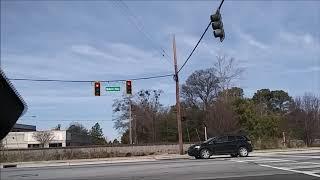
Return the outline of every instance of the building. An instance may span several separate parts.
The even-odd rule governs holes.
[[[9,132],[9,133],[2,141],[4,148],[13,149],[37,148],[41,147],[41,144],[34,136],[35,133],[41,133],[41,131],[31,131],[29,132]],[[50,132],[52,137],[50,141],[43,146],[45,147],[66,147],[71,139],[71,134],[69,133],[65,130],[51,130],[45,132]]]
[[[23,124],[15,124],[11,130],[11,132],[25,132],[36,131],[36,126]]]
[[[5,138],[1,141],[0,142],[4,148],[13,149],[39,148],[42,146],[41,144],[34,136],[35,133],[40,133],[45,131],[36,131],[36,126],[23,124],[15,124],[14,126]],[[49,130],[44,132],[49,132],[52,136],[50,141],[43,146],[46,148],[55,147],[78,146],[84,146],[92,144],[91,137],[87,135],[80,135],[75,133],[73,134],[66,130]]]

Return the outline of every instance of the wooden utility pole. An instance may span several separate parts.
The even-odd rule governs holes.
[[[207,128],[205,124],[204,129],[205,140],[207,140]]]
[[[131,99],[131,95],[129,98],[129,143],[132,144],[132,114]]]
[[[178,71],[177,62],[176,47],[175,36],[173,36],[173,44],[174,62],[174,66],[175,74],[174,79],[176,83],[176,115],[178,128],[179,144],[179,151],[182,156],[183,154],[183,148],[182,133],[181,116],[180,105],[179,86],[179,82]]]

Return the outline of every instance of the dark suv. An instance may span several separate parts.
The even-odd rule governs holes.
[[[252,149],[251,141],[245,136],[230,135],[226,136],[219,136],[211,138],[204,142],[200,144],[192,145],[188,150],[188,155],[193,156],[198,159],[202,158],[203,159],[207,159],[211,157],[209,156],[216,155],[223,155],[230,154],[232,158],[233,157],[237,157],[238,156],[243,157],[248,156],[249,152],[252,152],[253,147]]]

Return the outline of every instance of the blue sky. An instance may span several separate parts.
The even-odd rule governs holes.
[[[221,1],[162,1],[123,1],[94,1],[1,1],[1,67],[9,78],[30,78],[80,80],[96,80],[127,79],[143,76],[173,73],[172,61],[161,57],[161,46],[170,57],[172,57],[172,35],[176,34],[178,58],[178,64],[182,64],[197,41],[209,21],[209,16]],[[241,79],[233,83],[244,89],[246,96],[250,96],[258,89],[265,88],[286,90],[293,96],[302,95],[306,92],[311,92],[319,95],[320,89],[320,1],[230,1],[226,0],[222,9],[222,14],[226,37],[222,44],[213,37],[211,27],[181,75],[181,83],[194,71],[212,66],[218,53],[236,58],[238,65],[246,69]],[[13,83],[28,105],[28,112],[18,121],[22,123],[33,124],[39,129],[49,129],[60,123],[65,128],[73,121],[78,121],[90,128],[97,121],[102,126],[105,135],[110,139],[120,137],[113,127],[111,106],[114,99],[121,97],[122,93],[109,93],[103,92],[101,97],[94,97],[92,83],[24,82],[15,80]],[[133,81],[133,91],[150,88],[165,90],[161,100],[164,105],[174,104],[174,81],[170,77],[156,80]],[[102,86],[114,85],[123,87],[123,83],[111,83]],[[129,12],[124,3],[130,8]]]

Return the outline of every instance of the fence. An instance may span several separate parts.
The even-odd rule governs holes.
[[[112,157],[117,157],[140,156],[159,154],[179,154],[179,149],[177,144],[167,144],[165,145],[149,145],[119,146],[99,146],[77,147],[67,147],[49,148],[27,149],[11,149],[1,150],[0,162],[2,162],[41,161],[55,160],[78,159],[105,158]],[[184,150],[187,150],[190,144],[184,144]]]
[[[120,144],[118,145],[92,146],[66,147],[47,148],[29,149],[2,149],[0,152],[0,162],[10,162],[33,161],[63,160],[70,159],[83,159],[100,158],[117,157],[140,156],[160,154],[179,154],[179,149],[178,144],[173,144],[133,145],[126,145]],[[305,147],[304,141],[300,140],[290,140],[284,144],[282,140],[278,139],[274,139],[272,140],[266,140],[254,141],[253,144],[254,149],[261,149],[284,148],[294,148]],[[317,139],[314,144],[316,146],[320,146],[320,139]],[[185,152],[191,144],[184,144],[184,148]]]

